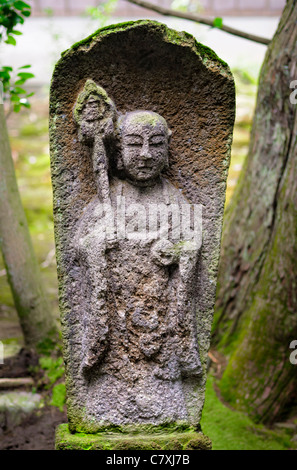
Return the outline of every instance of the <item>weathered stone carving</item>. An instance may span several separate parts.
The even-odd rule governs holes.
[[[230,71],[214,54],[189,37],[169,30],[157,23],[143,21],[104,31],[93,38],[88,48],[84,42],[67,52],[58,65],[53,78],[51,100],[51,150],[57,255],[60,291],[60,303],[66,368],[68,417],[71,431],[95,432],[109,425],[184,423],[198,427],[203,405],[207,356],[214,299],[223,209],[234,114],[234,87]]]
[[[185,228],[191,233],[191,228],[182,217],[189,205],[178,189],[160,175],[167,163],[170,132],[165,121],[159,114],[148,111],[134,111],[120,117],[117,130],[120,150],[118,156],[117,167],[120,177],[112,173],[108,182],[108,141],[104,149],[104,141],[112,136],[114,106],[103,89],[88,80],[75,106],[74,116],[78,116],[78,109],[82,108],[77,120],[81,138],[93,139],[92,158],[98,194],[87,206],[79,222],[74,242],[81,281],[81,307],[82,341],[81,372],[87,388],[87,413],[99,422],[118,424],[145,422],[157,423],[187,420],[187,411],[183,389],[183,377],[200,377],[202,372],[197,339],[193,294],[199,249],[201,244],[199,234],[201,219],[195,220],[196,232],[192,240],[184,237]],[[106,118],[103,110],[106,102],[109,114]],[[120,228],[119,217],[126,219]]]

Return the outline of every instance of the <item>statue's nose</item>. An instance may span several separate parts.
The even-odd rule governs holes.
[[[140,155],[143,159],[147,160],[152,158],[149,148],[149,146],[148,145],[144,143],[144,145],[142,147]]]

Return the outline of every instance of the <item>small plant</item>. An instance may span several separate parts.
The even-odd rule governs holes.
[[[0,7],[0,42],[3,41],[8,44],[16,45],[16,41],[13,35],[19,35],[23,34],[19,31],[14,29],[17,24],[24,24],[25,18],[30,16],[31,12],[31,6],[26,3],[22,1],[16,0],[2,0]]]
[[[28,79],[35,77],[33,73],[27,71],[32,65],[25,65],[14,71],[12,66],[2,66],[0,69],[0,80],[2,84],[3,101],[8,105],[7,117],[12,111],[19,112],[24,107],[29,108],[30,106],[28,99],[34,93],[29,93],[22,87]],[[31,6],[24,2],[19,0],[3,0],[0,5],[0,44],[4,42],[9,45],[16,46],[16,41],[15,36],[21,35],[23,33],[14,28],[19,24],[23,24],[26,17],[29,17],[31,13]]]
[[[42,356],[39,360],[39,364],[44,373],[42,380],[45,389],[50,389],[57,381],[59,379],[64,376],[64,366],[62,357],[54,358],[50,356]]]
[[[66,390],[64,380],[64,365],[62,356],[57,357],[53,357],[49,355],[45,355],[40,357],[39,358],[39,364],[31,371],[37,378],[37,389],[47,391],[44,395],[45,404],[57,407],[62,413],[66,398]]]
[[[31,65],[25,65],[17,69],[17,73],[12,70],[14,69],[10,66],[5,66],[0,69],[0,79],[3,85],[3,101],[9,103],[10,107],[10,111],[19,112],[22,107],[30,108],[30,104],[28,100],[34,93],[28,93],[25,89],[21,87],[27,80],[34,77],[34,74],[27,72],[21,71],[24,69],[28,69]]]
[[[55,385],[52,390],[52,399],[50,403],[50,405],[58,407],[61,412],[63,412],[63,410],[66,400],[66,388],[64,383],[60,383],[56,385]]]

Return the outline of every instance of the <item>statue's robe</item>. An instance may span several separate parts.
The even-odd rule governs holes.
[[[77,262],[82,272],[81,295],[84,305],[84,312],[81,319],[81,330],[83,335],[81,373],[88,384],[87,388],[89,397],[86,401],[89,415],[104,423],[121,424],[137,421],[143,423],[187,420],[188,414],[184,393],[183,381],[192,377],[197,380],[201,372],[195,318],[195,308],[192,291],[195,286],[199,249],[184,249],[181,234],[177,231],[175,215],[179,215],[188,203],[179,190],[162,177],[154,186],[143,187],[137,186],[128,181],[112,178],[110,182],[111,209],[101,204],[98,198],[93,199],[86,208],[80,220],[74,243],[77,251]],[[162,222],[162,215],[158,218],[161,226],[155,226],[149,216],[160,204],[163,209],[176,212],[170,215],[168,226]],[[162,251],[162,245],[167,246],[170,241],[173,249],[169,253]]]

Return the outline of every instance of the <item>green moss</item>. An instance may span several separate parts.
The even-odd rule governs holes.
[[[62,413],[63,411],[66,399],[66,388],[64,383],[60,383],[60,384],[55,385],[52,390],[52,399],[50,403],[50,404],[59,408]]]
[[[81,116],[87,100],[92,97],[93,98],[100,103],[104,104],[106,110],[113,107],[113,105],[105,90],[97,85],[94,81],[89,79],[86,83],[82,92],[79,94],[74,111],[74,116],[77,124],[81,125],[82,116]]]
[[[93,434],[79,433],[70,434],[68,424],[62,424],[57,428],[56,437],[56,449],[61,450],[183,450],[200,449],[206,450],[211,449],[211,443],[209,439],[201,433],[196,432],[192,430],[183,432],[165,432],[164,427],[160,433],[160,427],[150,427],[151,433],[147,432],[139,433],[139,426],[133,433],[133,426],[121,428],[128,432],[105,432]],[[143,432],[145,427],[142,427]]]
[[[100,34],[105,35],[112,32],[125,30],[127,27],[136,25],[134,24],[143,22],[143,20],[138,20],[140,21],[131,21],[123,22],[106,26],[97,30],[89,36],[75,43],[71,46],[71,50],[75,50],[80,47],[88,44],[95,38]],[[62,56],[69,52],[70,48],[61,53]]]
[[[255,424],[245,413],[231,409],[223,404],[217,396],[214,390],[214,379],[209,376],[206,386],[206,398],[201,423],[202,428],[204,433],[208,435],[212,441],[214,450],[284,450],[294,447],[288,435],[282,431],[273,431],[261,425]],[[232,392],[232,383],[229,381],[230,392]]]
[[[154,113],[153,113],[146,111],[137,111],[131,114],[130,114],[128,119],[130,124],[135,125],[139,124],[142,125],[148,124],[154,127],[159,123],[162,122],[165,127],[167,127],[166,121],[160,116],[158,116]]]
[[[180,32],[174,30],[159,22],[150,20],[138,20],[136,21],[129,21],[111,25],[102,28],[96,31],[91,35],[84,39],[72,45],[72,47],[62,53],[62,57],[66,56],[69,52],[77,50],[80,47],[90,47],[92,41],[96,40],[98,36],[103,37],[112,33],[116,33],[140,26],[147,26],[157,29],[163,34],[164,40],[174,44],[184,46],[186,45],[191,47],[197,55],[198,54],[204,62],[208,60],[216,62],[221,66],[231,75],[229,68],[226,62],[220,59],[214,51],[208,47],[202,44],[197,42],[195,38],[190,34],[184,31]]]
[[[127,439],[123,439],[113,446],[113,450],[162,450],[162,447],[157,443],[153,441],[150,442],[149,445],[147,443],[138,441],[136,439],[135,441]]]
[[[141,434],[160,434],[185,433],[183,432],[191,433],[195,433],[197,430],[192,426],[185,422],[166,422],[160,425],[142,424],[124,425],[126,426],[110,424],[105,424],[101,426],[97,423],[93,424],[90,420],[86,420],[84,410],[80,410],[80,415],[79,417],[77,408],[75,412],[75,417],[72,416],[70,421],[75,421],[75,430],[70,423],[69,427],[71,432],[75,432],[82,433],[87,432],[87,434],[96,434],[100,433],[140,435]],[[81,421],[81,425],[77,424]]]

